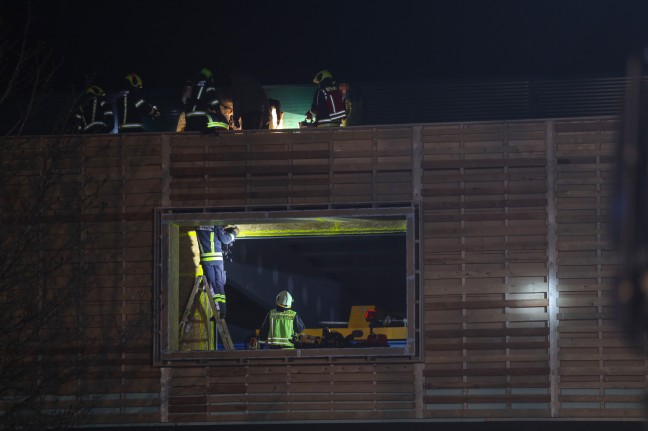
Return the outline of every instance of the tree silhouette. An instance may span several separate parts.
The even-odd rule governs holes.
[[[93,178],[85,173],[84,167],[92,156],[84,149],[83,135],[63,135],[74,104],[59,107],[61,114],[47,136],[25,134],[38,118],[60,63],[44,45],[30,43],[31,4],[26,2],[27,22],[13,28],[7,21],[0,21],[0,112],[10,113],[3,121],[3,135],[0,142],[0,429],[26,429],[65,428],[79,425],[92,411],[93,403],[84,387],[84,380],[92,371],[91,367],[117,345],[128,343],[135,333],[118,328],[102,338],[88,331],[86,301],[92,289],[90,276],[99,264],[88,259],[88,245],[94,240],[88,226],[89,213],[96,217],[103,211],[100,192],[107,178]]]

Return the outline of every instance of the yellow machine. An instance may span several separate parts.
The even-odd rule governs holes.
[[[350,335],[355,331],[362,331],[362,337],[366,337],[372,333],[386,336],[388,340],[405,340],[407,337],[406,319],[400,320],[386,318],[382,321],[377,321],[376,306],[372,305],[363,305],[361,306],[352,306],[347,327],[335,327],[330,330],[335,331],[345,337]],[[315,337],[322,336],[324,328],[308,328],[303,331],[303,334]],[[391,324],[401,325],[403,326],[390,326]]]

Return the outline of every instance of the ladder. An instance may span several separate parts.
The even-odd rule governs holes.
[[[221,337],[223,344],[225,350],[235,350],[234,345],[231,339],[227,325],[224,319],[220,319],[220,310],[218,305],[214,300],[211,294],[211,290],[207,281],[204,276],[200,275],[196,277],[195,282],[180,322],[179,331],[179,339],[181,344],[188,333],[190,329],[189,320],[193,314],[199,297],[198,292],[206,292],[208,297],[209,303],[213,313],[216,328]],[[215,340],[215,349],[218,348],[217,338]],[[211,325],[208,325],[208,335],[211,331],[209,329]]]

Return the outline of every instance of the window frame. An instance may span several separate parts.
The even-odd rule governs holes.
[[[189,362],[210,363],[235,363],[270,360],[280,358],[291,360],[298,358],[308,358],[310,363],[319,360],[328,362],[345,358],[372,361],[379,357],[385,360],[406,361],[420,361],[422,352],[422,305],[420,283],[419,221],[418,206],[373,208],[344,208],[306,209],[300,210],[281,208],[243,208],[239,210],[230,208],[159,208],[155,210],[154,297],[154,363],[161,366],[178,365]],[[212,223],[223,224],[260,223],[297,218],[324,218],[328,217],[346,218],[403,218],[406,224],[406,264],[405,275],[407,326],[407,338],[404,347],[321,348],[287,350],[181,351],[173,349],[177,332],[177,315],[174,319],[171,314],[181,311],[174,302],[178,287],[172,276],[178,273],[179,260],[178,256],[180,227]]]

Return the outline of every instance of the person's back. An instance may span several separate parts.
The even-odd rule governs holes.
[[[227,301],[225,292],[226,276],[224,265],[224,255],[226,252],[225,247],[234,242],[239,230],[237,226],[202,225],[195,228],[197,243],[200,254],[200,263],[202,266],[204,274],[212,290],[213,299],[218,304],[220,311],[220,318],[225,318],[227,311]]]
[[[102,133],[108,133],[112,130],[114,123],[114,119],[112,107],[108,102],[104,90],[98,86],[94,85],[89,85],[86,90],[75,113],[75,131],[81,133],[87,134]]]
[[[316,74],[313,81],[319,88],[315,93],[310,111],[306,113],[307,118],[311,118],[315,115],[315,121],[314,125],[317,127],[337,127],[341,126],[343,121],[346,117],[346,109],[342,93],[337,87],[332,75],[328,70],[322,70]]]
[[[123,89],[116,94],[115,105],[117,116],[119,133],[140,132],[144,132],[144,118],[148,116],[155,118],[159,116],[160,114],[156,107],[147,102],[141,95],[142,81],[138,74],[132,73],[125,77],[125,85]]]
[[[216,89],[213,80],[213,75],[210,69],[203,68],[198,74],[185,95],[183,102],[185,106],[185,118],[186,120],[185,131],[197,131],[206,132],[209,127],[210,118],[209,117],[210,112],[214,112],[217,108],[218,100]]]
[[[288,292],[284,290],[277,295],[276,300],[276,308],[269,311],[262,325],[259,338],[265,341],[266,347],[272,349],[294,349],[293,339],[295,334],[301,333],[305,328],[303,322],[298,313],[291,309],[293,301],[292,295]]]

